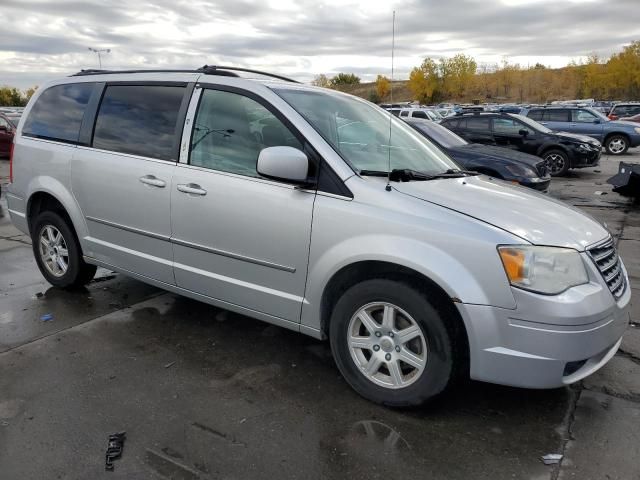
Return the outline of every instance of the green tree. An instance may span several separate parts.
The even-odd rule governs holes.
[[[352,73],[339,73],[331,79],[330,83],[332,87],[348,86],[360,84],[360,78]]]
[[[24,106],[26,103],[21,93],[17,88],[13,87],[4,86],[0,88],[0,106]]]

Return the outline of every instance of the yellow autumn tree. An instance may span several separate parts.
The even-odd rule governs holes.
[[[378,100],[382,102],[390,92],[391,88],[391,82],[387,77],[382,75],[378,75],[376,80],[375,89]]]

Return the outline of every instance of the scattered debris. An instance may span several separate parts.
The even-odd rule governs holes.
[[[640,164],[636,164],[621,162],[620,161],[618,173],[607,180],[608,183],[614,186],[613,191],[627,197],[635,197],[636,200],[640,201]]]
[[[607,192],[599,191],[595,191],[594,194],[597,195],[606,195],[609,193]]]
[[[171,362],[165,365],[164,366],[165,369],[172,367],[176,362],[174,361],[172,362]]]
[[[54,320],[52,319],[54,318],[52,314],[48,313],[49,314],[42,315],[40,318],[41,321],[46,322]]]
[[[597,170],[592,171],[595,173],[601,173],[601,170],[595,169]]]
[[[541,458],[545,465],[552,465],[557,464],[562,460],[563,456],[562,454],[547,454]]]
[[[36,298],[41,298],[45,295],[41,292],[37,292],[35,295]]]
[[[106,452],[106,456],[105,471],[113,471],[114,467],[113,460],[121,458],[123,450],[124,442],[126,438],[126,432],[121,432],[109,436],[108,443],[108,447]]]
[[[242,424],[246,422],[247,420],[247,418],[242,418],[239,423]]]

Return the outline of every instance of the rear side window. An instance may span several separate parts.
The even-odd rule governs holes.
[[[526,115],[533,120],[537,121],[541,121],[543,118],[543,110],[532,110]]]
[[[39,96],[31,110],[26,120],[22,130],[23,135],[72,143],[77,143],[85,108],[89,101],[95,83],[75,83],[50,87]]]
[[[490,129],[489,124],[490,126],[490,121],[489,117],[476,117],[472,118],[467,118],[467,124],[466,129],[474,131],[481,131],[488,132]]]
[[[543,117],[543,121],[558,122],[569,122],[569,110],[554,109],[550,109],[545,111]]]
[[[106,89],[97,116],[93,140],[93,147],[106,150],[137,155],[164,160],[177,160],[178,144],[179,140],[176,134],[176,125],[185,90],[184,86],[119,85],[109,85]]]

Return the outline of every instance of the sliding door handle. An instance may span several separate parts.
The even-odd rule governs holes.
[[[203,196],[207,194],[207,191],[201,188],[200,185],[192,183],[187,184],[177,184],[177,190],[184,193],[195,195]]]
[[[166,182],[162,180],[157,178],[153,175],[146,175],[144,176],[139,178],[139,181],[144,184],[161,188],[163,188],[166,186]]]

